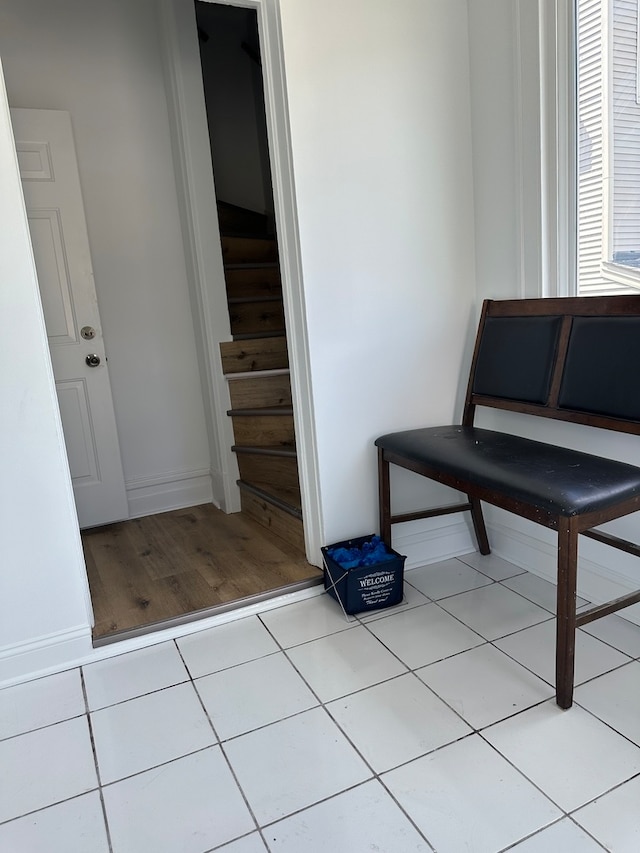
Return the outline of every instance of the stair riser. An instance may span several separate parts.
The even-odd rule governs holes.
[[[274,457],[242,453],[238,453],[237,457],[241,479],[250,484],[258,484],[266,490],[266,484],[271,484],[277,487],[296,489],[297,499],[296,503],[300,503],[298,467],[296,458]]]
[[[232,417],[234,429],[235,444],[239,445],[260,447],[267,446],[293,446],[295,442],[293,419],[292,415],[277,415],[273,416],[240,416]]]
[[[275,241],[270,239],[243,237],[221,237],[223,260],[224,264],[257,262],[277,262],[277,247]]]
[[[288,368],[288,357],[286,347],[286,339],[282,337],[264,338],[265,339],[224,342],[220,343],[223,373],[228,374],[253,371]]]
[[[240,379],[231,379],[228,384],[230,393],[231,407],[235,409],[292,405],[289,374],[279,375]]]
[[[305,549],[302,521],[259,498],[251,494],[241,491],[241,510],[254,520],[302,551]]]
[[[256,303],[235,304],[230,306],[229,310],[232,335],[249,334],[258,336],[266,332],[275,332],[284,333],[285,327],[283,305],[277,302],[254,302]]]
[[[279,269],[275,267],[270,268],[226,269],[225,275],[227,294],[229,298],[281,296],[281,285]]]

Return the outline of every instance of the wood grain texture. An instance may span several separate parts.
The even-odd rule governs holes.
[[[283,304],[279,301],[259,301],[245,302],[229,305],[230,322],[232,335],[245,335],[249,334],[258,336],[264,333],[284,333],[285,327]]]
[[[278,266],[275,262],[272,266],[240,267],[225,269],[225,278],[228,298],[255,298],[282,295],[280,272]]]
[[[295,436],[293,416],[288,414],[276,415],[240,415],[232,416],[235,440],[235,444],[249,446],[295,446]]]
[[[300,498],[299,481],[297,461],[295,457],[286,457],[262,455],[238,452],[237,456],[240,478],[248,483],[273,483],[289,489],[296,490],[297,494],[297,506],[300,506]]]
[[[101,638],[115,632],[142,626],[283,587],[289,584],[320,577],[320,570],[306,562],[302,536],[282,538],[276,535],[278,524],[272,524],[271,532],[240,513],[226,515],[210,504],[199,506],[122,522],[82,532],[82,538],[95,618],[94,638]]]
[[[289,373],[239,379],[230,379],[228,383],[232,409],[257,407],[291,406],[292,400]]]
[[[288,357],[285,337],[268,337],[237,341],[221,342],[220,345],[223,373],[228,374],[242,372],[288,368]]]
[[[259,497],[241,489],[241,504],[243,513],[263,527],[300,549],[304,549],[304,534],[302,521],[292,516]]]

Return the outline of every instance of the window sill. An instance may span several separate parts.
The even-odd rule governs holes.
[[[603,262],[601,269],[602,275],[605,280],[613,282],[623,286],[640,289],[640,269],[624,266],[620,264],[609,262]]]

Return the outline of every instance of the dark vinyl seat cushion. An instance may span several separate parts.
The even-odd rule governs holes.
[[[402,458],[421,464],[469,483],[529,504],[554,515],[573,516],[607,508],[640,494],[640,467],[516,436],[479,428],[452,425],[403,431],[380,436],[374,443],[379,447]]]

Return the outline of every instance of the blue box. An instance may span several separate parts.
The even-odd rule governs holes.
[[[333,597],[340,602],[346,614],[351,615],[365,611],[372,611],[392,606],[401,602],[403,598],[403,581],[405,557],[387,547],[387,552],[393,555],[391,559],[369,566],[346,568],[338,563],[329,556],[328,551],[335,548],[361,548],[364,543],[370,541],[374,534],[337,543],[321,548],[324,561],[324,588]]]

